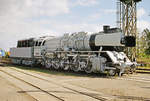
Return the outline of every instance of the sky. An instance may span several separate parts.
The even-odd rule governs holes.
[[[102,26],[105,25],[110,25],[111,27],[115,27],[116,25],[116,4],[117,0],[0,0],[0,48],[7,50],[11,47],[16,47],[17,40],[33,37],[38,37],[48,35],[58,36],[62,36],[65,33],[69,33],[82,31],[89,32],[97,32],[102,30]],[[137,6],[137,10],[138,22],[137,26],[139,31],[141,31],[146,28],[150,28],[150,0],[142,0],[142,2],[138,3]]]

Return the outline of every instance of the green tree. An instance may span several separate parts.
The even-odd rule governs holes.
[[[147,42],[147,47],[148,47],[145,51],[146,54],[149,55],[150,55],[150,33],[149,29],[145,29],[144,31],[146,34],[146,42],[147,40],[146,44]]]

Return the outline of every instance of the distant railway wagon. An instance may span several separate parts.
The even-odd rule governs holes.
[[[0,50],[0,57],[4,57],[5,55],[5,51],[1,49]]]
[[[48,37],[33,38],[21,40],[20,39],[17,43],[17,47],[13,48],[10,49],[10,55],[11,59],[14,64],[21,64],[28,65],[41,64],[47,68],[51,68],[63,70],[72,70],[76,72],[80,71],[84,71],[87,73],[103,73],[107,72],[111,75],[115,75],[117,73],[121,75],[121,74],[125,72],[125,70],[133,70],[136,66],[134,62],[131,62],[124,52],[123,51],[125,47],[134,47],[136,42],[135,41],[135,37],[131,36],[124,36],[124,34],[120,29],[116,28],[111,28],[108,26],[104,26],[103,31],[97,33],[89,34],[85,32],[79,32],[70,34],[64,34],[64,36],[60,37],[46,36]]]

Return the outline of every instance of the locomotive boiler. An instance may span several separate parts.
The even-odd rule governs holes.
[[[123,51],[125,47],[134,47],[136,42],[135,37],[131,36],[124,36],[124,35],[120,29],[116,28],[111,28],[108,26],[104,26],[103,31],[97,33],[89,34],[85,32],[80,32],[69,34],[65,34],[61,37],[52,37],[54,36],[41,37],[37,39],[33,38],[23,40],[19,40],[18,43],[17,48],[11,48],[10,50],[11,54],[10,57],[12,58],[12,62],[16,64],[21,64],[30,65],[41,64],[47,68],[50,68],[64,70],[72,70],[76,72],[80,71],[84,71],[87,73],[93,73],[91,72],[98,73],[109,73],[109,75],[115,75],[117,72],[119,75],[124,74],[126,70],[133,70],[135,67],[135,63],[130,61]]]

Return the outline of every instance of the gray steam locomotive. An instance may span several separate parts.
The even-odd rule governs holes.
[[[11,48],[10,51],[10,55],[12,62],[12,63],[17,64],[30,65],[41,64],[47,68],[52,68],[58,70],[58,69],[63,70],[72,70],[76,72],[80,71],[84,71],[87,73],[93,73],[91,72],[98,73],[109,73],[109,75],[114,75],[119,72],[119,75],[123,74],[127,70],[133,70],[136,66],[134,62],[131,62],[123,51],[125,47],[134,47],[136,43],[135,38],[136,37],[130,36],[124,36],[124,35],[120,29],[116,28],[111,28],[108,26],[104,26],[103,31],[97,33],[89,34],[85,32],[80,32],[69,34],[65,34],[61,37],[48,36],[44,37],[37,38],[33,38],[21,40],[20,39],[17,43],[17,47],[15,48]]]

